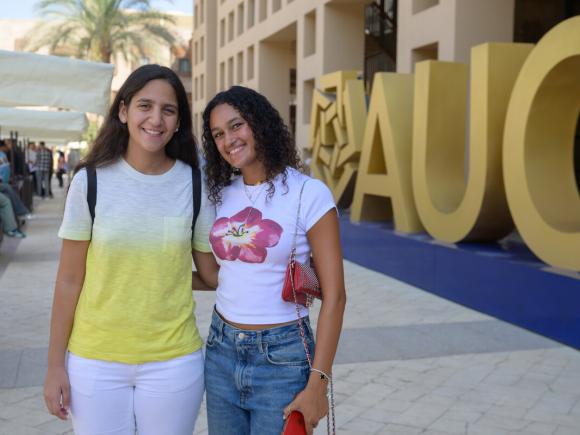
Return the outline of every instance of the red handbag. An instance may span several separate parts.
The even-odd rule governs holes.
[[[312,258],[310,258],[309,264],[303,263],[296,261],[296,241],[301,205],[301,198],[306,182],[304,182],[301,189],[299,196],[298,210],[297,211],[295,229],[290,257],[286,270],[282,291],[282,299],[287,302],[293,302],[309,308],[314,298],[322,299],[322,293],[317,275],[313,265]]]
[[[292,250],[289,262],[286,270],[282,293],[283,300],[300,304],[306,307],[310,306],[314,298],[322,299],[322,293],[317,275],[313,266],[296,261],[295,256],[295,246]],[[312,263],[312,258],[310,262]]]
[[[283,431],[282,435],[307,435],[305,421],[303,415],[298,411],[292,411],[289,416]]]

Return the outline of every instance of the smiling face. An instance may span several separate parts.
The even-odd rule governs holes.
[[[129,133],[129,148],[154,154],[164,152],[164,148],[170,140],[179,125],[179,115],[177,99],[174,89],[166,80],[156,79],[149,82],[138,92],[132,98],[128,106],[122,101],[119,108],[119,119],[127,125]]]
[[[210,127],[214,141],[222,158],[232,166],[241,170],[245,181],[252,184],[258,182],[264,181],[265,173],[263,164],[258,160],[256,152],[256,145],[253,133],[249,124],[234,107],[224,103],[217,106],[213,109],[210,115]]]

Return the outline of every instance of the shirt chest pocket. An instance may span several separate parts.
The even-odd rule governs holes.
[[[187,248],[188,250],[191,245],[191,222],[188,218],[182,217],[163,217],[163,249],[164,253],[177,253]]]

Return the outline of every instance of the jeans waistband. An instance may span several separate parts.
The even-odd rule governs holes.
[[[272,342],[280,340],[285,338],[300,337],[300,329],[298,320],[286,325],[259,330],[248,330],[238,328],[226,322],[220,315],[214,307],[211,327],[214,328],[216,333],[220,339],[225,336],[233,340],[238,341],[242,339],[247,342],[257,341]],[[301,318],[304,326],[305,334],[312,338],[312,332],[308,315]]]

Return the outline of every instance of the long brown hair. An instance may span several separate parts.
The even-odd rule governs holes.
[[[128,146],[129,134],[127,125],[121,122],[119,118],[119,109],[122,101],[128,107],[132,99],[148,82],[158,79],[166,80],[173,88],[177,98],[179,117],[179,130],[175,132],[165,148],[166,155],[172,158],[180,160],[193,167],[198,167],[197,145],[192,132],[191,114],[186,92],[178,76],[169,68],[154,64],[139,67],[129,75],[116,96],[88,154],[75,168],[75,173],[84,167],[91,166],[96,168],[106,166],[115,162],[125,154]]]

